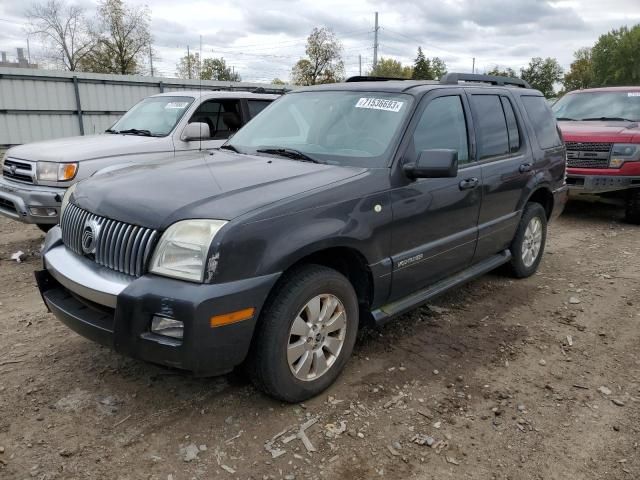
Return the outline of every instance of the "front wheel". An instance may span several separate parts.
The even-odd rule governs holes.
[[[255,385],[266,393],[281,400],[293,403],[303,401],[320,393],[333,383],[338,376],[351,355],[355,341],[358,327],[358,303],[356,294],[348,279],[335,270],[317,265],[307,265],[293,271],[280,283],[274,297],[270,299],[262,314],[254,336],[254,343],[249,361],[249,370]]]
[[[546,241],[547,225],[547,218],[545,210],[540,204],[531,202],[527,204],[524,209],[522,217],[510,248],[512,256],[510,267],[512,274],[517,278],[525,278],[531,276],[536,272],[542,257]]]
[[[629,223],[636,224],[640,224],[640,188],[636,188],[629,191],[627,196],[625,220]]]

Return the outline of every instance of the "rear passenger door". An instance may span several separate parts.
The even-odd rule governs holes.
[[[480,193],[481,177],[480,166],[471,165],[471,138],[469,134],[469,112],[464,90],[460,88],[443,90],[429,94],[420,104],[408,129],[407,136],[403,143],[403,163],[414,162],[421,151],[432,149],[452,149],[458,152],[459,173],[455,178],[423,178],[411,181],[400,173],[402,185],[391,190],[393,215],[392,252],[393,270],[391,300],[398,299],[432,284],[469,266],[472,260],[477,240],[477,223],[480,206]]]
[[[521,198],[528,184],[534,175],[534,167],[530,147],[527,142],[523,127],[524,123],[508,91],[493,90],[480,93],[469,88],[467,92],[472,111],[477,149],[477,159],[482,171],[482,204],[478,221],[479,236],[474,262],[482,260],[505,249],[509,246],[514,235],[520,218]]]

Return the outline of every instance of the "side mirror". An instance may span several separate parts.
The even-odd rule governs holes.
[[[188,124],[183,131],[181,138],[182,140],[187,141],[206,140],[210,138],[211,134],[208,124],[199,122],[194,122]]]
[[[414,163],[408,163],[403,166],[403,170],[408,177],[413,179],[420,178],[441,178],[456,177],[458,173],[458,154],[456,150],[446,149],[433,149],[421,151],[418,160]]]

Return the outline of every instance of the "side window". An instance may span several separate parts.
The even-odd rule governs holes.
[[[464,164],[469,162],[467,128],[463,106],[460,96],[455,96],[436,97],[427,105],[413,134],[413,142],[416,158],[421,151],[431,149],[450,149],[457,150],[459,163]]]
[[[538,143],[542,149],[552,148],[562,144],[556,126],[556,122],[545,98],[541,96],[522,96],[521,98],[526,112],[532,124]]]
[[[502,104],[507,124],[509,144],[509,149],[511,153],[519,151],[521,143],[520,142],[520,138],[517,121],[515,115],[511,101],[506,97],[501,97]]]
[[[226,139],[242,126],[242,122],[240,112],[240,104],[238,100],[216,100],[205,102],[198,108],[189,121],[189,123],[198,122],[206,123],[209,127],[212,139]]]
[[[505,155],[509,153],[509,139],[506,120],[501,101],[499,95],[471,95],[471,101],[474,117],[474,125],[476,129],[478,148],[478,159],[481,160],[491,157]]]
[[[264,100],[248,100],[248,106],[251,119],[254,117],[268,106],[272,102]]]

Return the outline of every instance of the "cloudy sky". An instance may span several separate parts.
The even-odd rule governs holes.
[[[160,58],[155,60],[155,67],[164,75],[173,77],[177,60],[186,53],[187,46],[199,51],[201,36],[203,56],[222,56],[248,81],[269,81],[275,77],[288,80],[291,66],[303,55],[306,36],[315,25],[331,27],[343,43],[343,54],[347,75],[357,74],[361,55],[363,72],[370,68],[373,56],[374,11],[379,11],[379,56],[395,58],[411,64],[418,46],[422,46],[428,56],[439,56],[445,60],[450,71],[471,71],[473,56],[476,60],[476,69],[482,72],[496,65],[518,69],[534,56],[554,56],[567,68],[576,49],[593,44],[601,34],[620,26],[640,23],[639,0],[446,0],[442,1],[410,0],[243,0],[207,2],[199,0],[156,0],[145,2],[129,0],[133,4],[146,4],[151,8],[154,45]],[[0,0],[0,49],[14,53],[16,47],[26,46],[25,11],[31,0]],[[92,0],[68,0],[85,6],[90,16],[96,5]],[[39,49],[36,39],[31,39],[32,56],[37,57]]]

